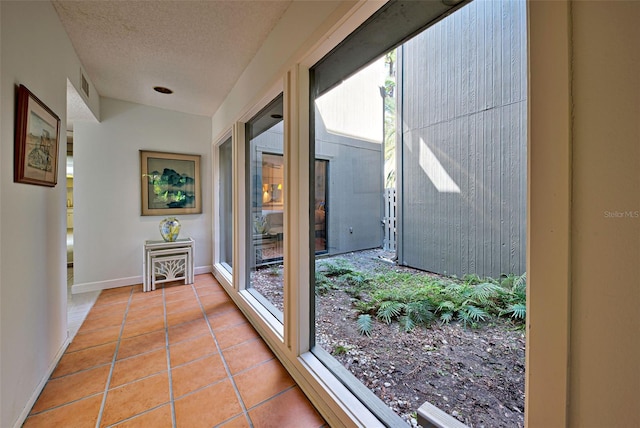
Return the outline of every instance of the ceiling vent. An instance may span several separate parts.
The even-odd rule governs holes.
[[[82,70],[80,71],[81,81],[81,89],[88,99],[89,97],[89,84]]]

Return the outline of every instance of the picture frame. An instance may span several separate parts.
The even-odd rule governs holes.
[[[53,187],[57,185],[59,147],[60,121],[58,116],[28,89],[24,85],[20,85],[17,89],[14,150],[14,182]]]
[[[200,155],[172,153],[144,150],[140,150],[141,178],[141,216],[198,214],[202,213],[202,206],[200,172]]]

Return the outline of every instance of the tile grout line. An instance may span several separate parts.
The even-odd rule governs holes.
[[[250,428],[253,428],[254,426],[248,413],[247,408],[241,396],[222,350],[215,333],[211,325],[206,312],[200,300],[200,297],[197,292],[197,289],[194,285],[193,288],[197,300],[200,307],[206,323],[220,356],[222,362],[226,372],[227,376],[231,383],[243,413],[248,423]],[[218,284],[219,288],[221,286]]]
[[[142,415],[153,412],[154,411],[161,408],[162,406],[166,405],[166,403],[162,403],[154,407],[148,409],[140,413],[138,413],[116,422],[113,424],[106,427],[107,428],[115,428],[121,424],[127,422],[128,422]]]
[[[277,393],[257,403],[250,408],[251,410],[256,408],[292,390],[299,386],[298,385],[294,383],[294,385],[292,385]]]
[[[40,412],[29,413],[28,418],[36,416],[41,415],[48,412],[57,410],[64,407],[72,404],[77,403],[85,399],[95,397],[103,392],[98,392],[96,393],[90,394],[86,396],[75,399],[71,401],[56,405],[52,407],[39,411]],[[106,364],[94,367],[93,368],[105,366]],[[47,383],[52,380],[50,378]],[[89,369],[82,371],[87,371],[91,369]],[[81,373],[82,372],[76,372]]]
[[[229,309],[220,313],[216,312],[209,315],[200,299],[209,295],[200,296],[194,282],[191,286],[191,291],[195,294],[196,300],[207,325],[210,336],[214,341],[216,350],[220,356],[226,374],[226,378],[204,386],[185,395],[191,395],[214,384],[223,383],[226,379],[230,381],[241,409],[241,413],[231,417],[215,425],[214,428],[218,428],[238,418],[238,422],[243,417],[250,427],[254,427],[249,412],[293,390],[297,387],[296,383],[273,395],[249,407],[244,402],[234,377],[241,374],[267,364],[277,358],[275,357],[244,369],[233,375],[216,335],[219,332],[227,330],[243,324],[252,324],[245,322],[240,322],[229,325],[224,324],[224,327],[214,330],[210,317],[215,318],[222,313],[240,312],[238,308]],[[134,322],[138,319],[128,318],[134,314],[133,300],[136,295],[136,288],[134,285],[128,292],[129,296],[125,302],[123,317],[115,343],[114,354],[110,361],[96,367],[105,367],[109,363],[109,368],[104,390],[55,407],[36,413],[41,414],[90,397],[95,397],[102,393],[99,410],[96,421],[96,428],[101,427],[106,412],[106,403],[111,385],[116,363],[125,360],[138,357],[138,354],[130,356],[122,360],[118,360],[119,349],[125,339],[124,330],[127,326],[126,322]],[[167,293],[163,286],[162,292],[162,299],[165,345],[169,390],[169,401],[173,428],[178,427],[174,393],[172,386],[172,377],[171,356],[169,335],[168,304],[167,298],[173,295],[173,293]],[[119,425],[156,410],[167,404],[166,402],[121,420],[112,422],[107,428],[114,428]],[[135,379],[121,385],[115,386],[114,389],[141,380]],[[257,342],[264,340],[259,336],[245,342]],[[244,342],[225,348],[226,351],[241,346]],[[161,347],[155,350],[144,351],[142,354],[160,351]],[[200,356],[195,361],[200,360],[214,354]],[[86,349],[107,345],[109,343],[91,346]],[[159,373],[152,373],[140,379],[154,376]],[[78,373],[90,370],[94,367],[79,371]],[[85,349],[79,349],[73,352],[80,352]],[[220,286],[214,282],[211,286]],[[126,293],[122,293],[122,297],[126,297]],[[325,423],[322,427],[329,427]],[[193,337],[184,341],[195,339]],[[65,376],[77,374],[71,373]],[[183,363],[188,364],[194,361]],[[222,293],[227,293],[222,289]],[[200,335],[204,337],[206,333]]]
[[[166,295],[164,285],[162,288],[162,294],[163,306],[165,329],[165,340],[166,352],[167,368],[169,388],[169,400],[171,413],[172,423],[172,428],[177,428],[177,420],[175,408],[175,404],[173,392],[172,377],[172,371],[170,355],[169,329],[167,309],[166,303]]]
[[[132,286],[129,296],[120,330],[117,341],[116,347],[107,379],[105,387],[104,394],[96,422],[96,428],[99,428],[101,424],[108,393],[109,388],[118,354],[127,317],[130,306],[133,296],[133,288]]]
[[[210,357],[214,355],[216,355],[216,353],[212,353],[208,354],[204,354],[199,357],[196,358],[186,362],[184,362],[180,364],[175,367],[176,369],[181,368],[188,365],[205,359]],[[187,341],[178,342],[178,344],[181,344],[190,340],[185,340]]]
[[[186,397],[190,396],[207,388],[224,382],[227,378],[223,378],[219,380],[217,380],[209,384],[198,387],[195,389],[189,392],[184,394],[179,397],[179,400],[183,399]]]
[[[275,360],[279,362],[275,356],[273,358],[260,362],[252,366],[245,368],[242,370],[237,372],[235,375],[239,375],[267,364]],[[253,339],[231,347],[227,348],[228,349],[232,349],[235,347],[240,346],[246,343],[253,341]]]

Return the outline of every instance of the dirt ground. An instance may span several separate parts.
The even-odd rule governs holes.
[[[429,329],[417,328],[408,334],[400,330],[396,322],[389,325],[377,321],[370,337],[359,334],[356,324],[357,313],[353,307],[353,298],[338,288],[316,298],[316,343],[332,354],[336,359],[410,425],[417,426],[416,411],[426,400],[471,427],[524,427],[524,362],[525,340],[524,333],[507,320],[493,319],[474,329],[455,323],[444,325],[434,323]],[[274,266],[259,269],[253,276],[253,286],[282,311],[281,267]],[[386,260],[390,255],[378,250],[369,250],[337,256],[348,260],[357,270],[364,271],[384,268],[430,274],[395,265]]]

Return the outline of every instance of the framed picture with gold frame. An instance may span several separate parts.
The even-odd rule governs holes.
[[[140,150],[141,175],[141,216],[198,214],[202,212],[200,169],[201,155],[194,155]]]
[[[15,126],[14,155],[14,182],[54,187],[57,183],[58,158],[60,123],[59,117],[29,90],[23,84],[17,88],[17,104]]]

